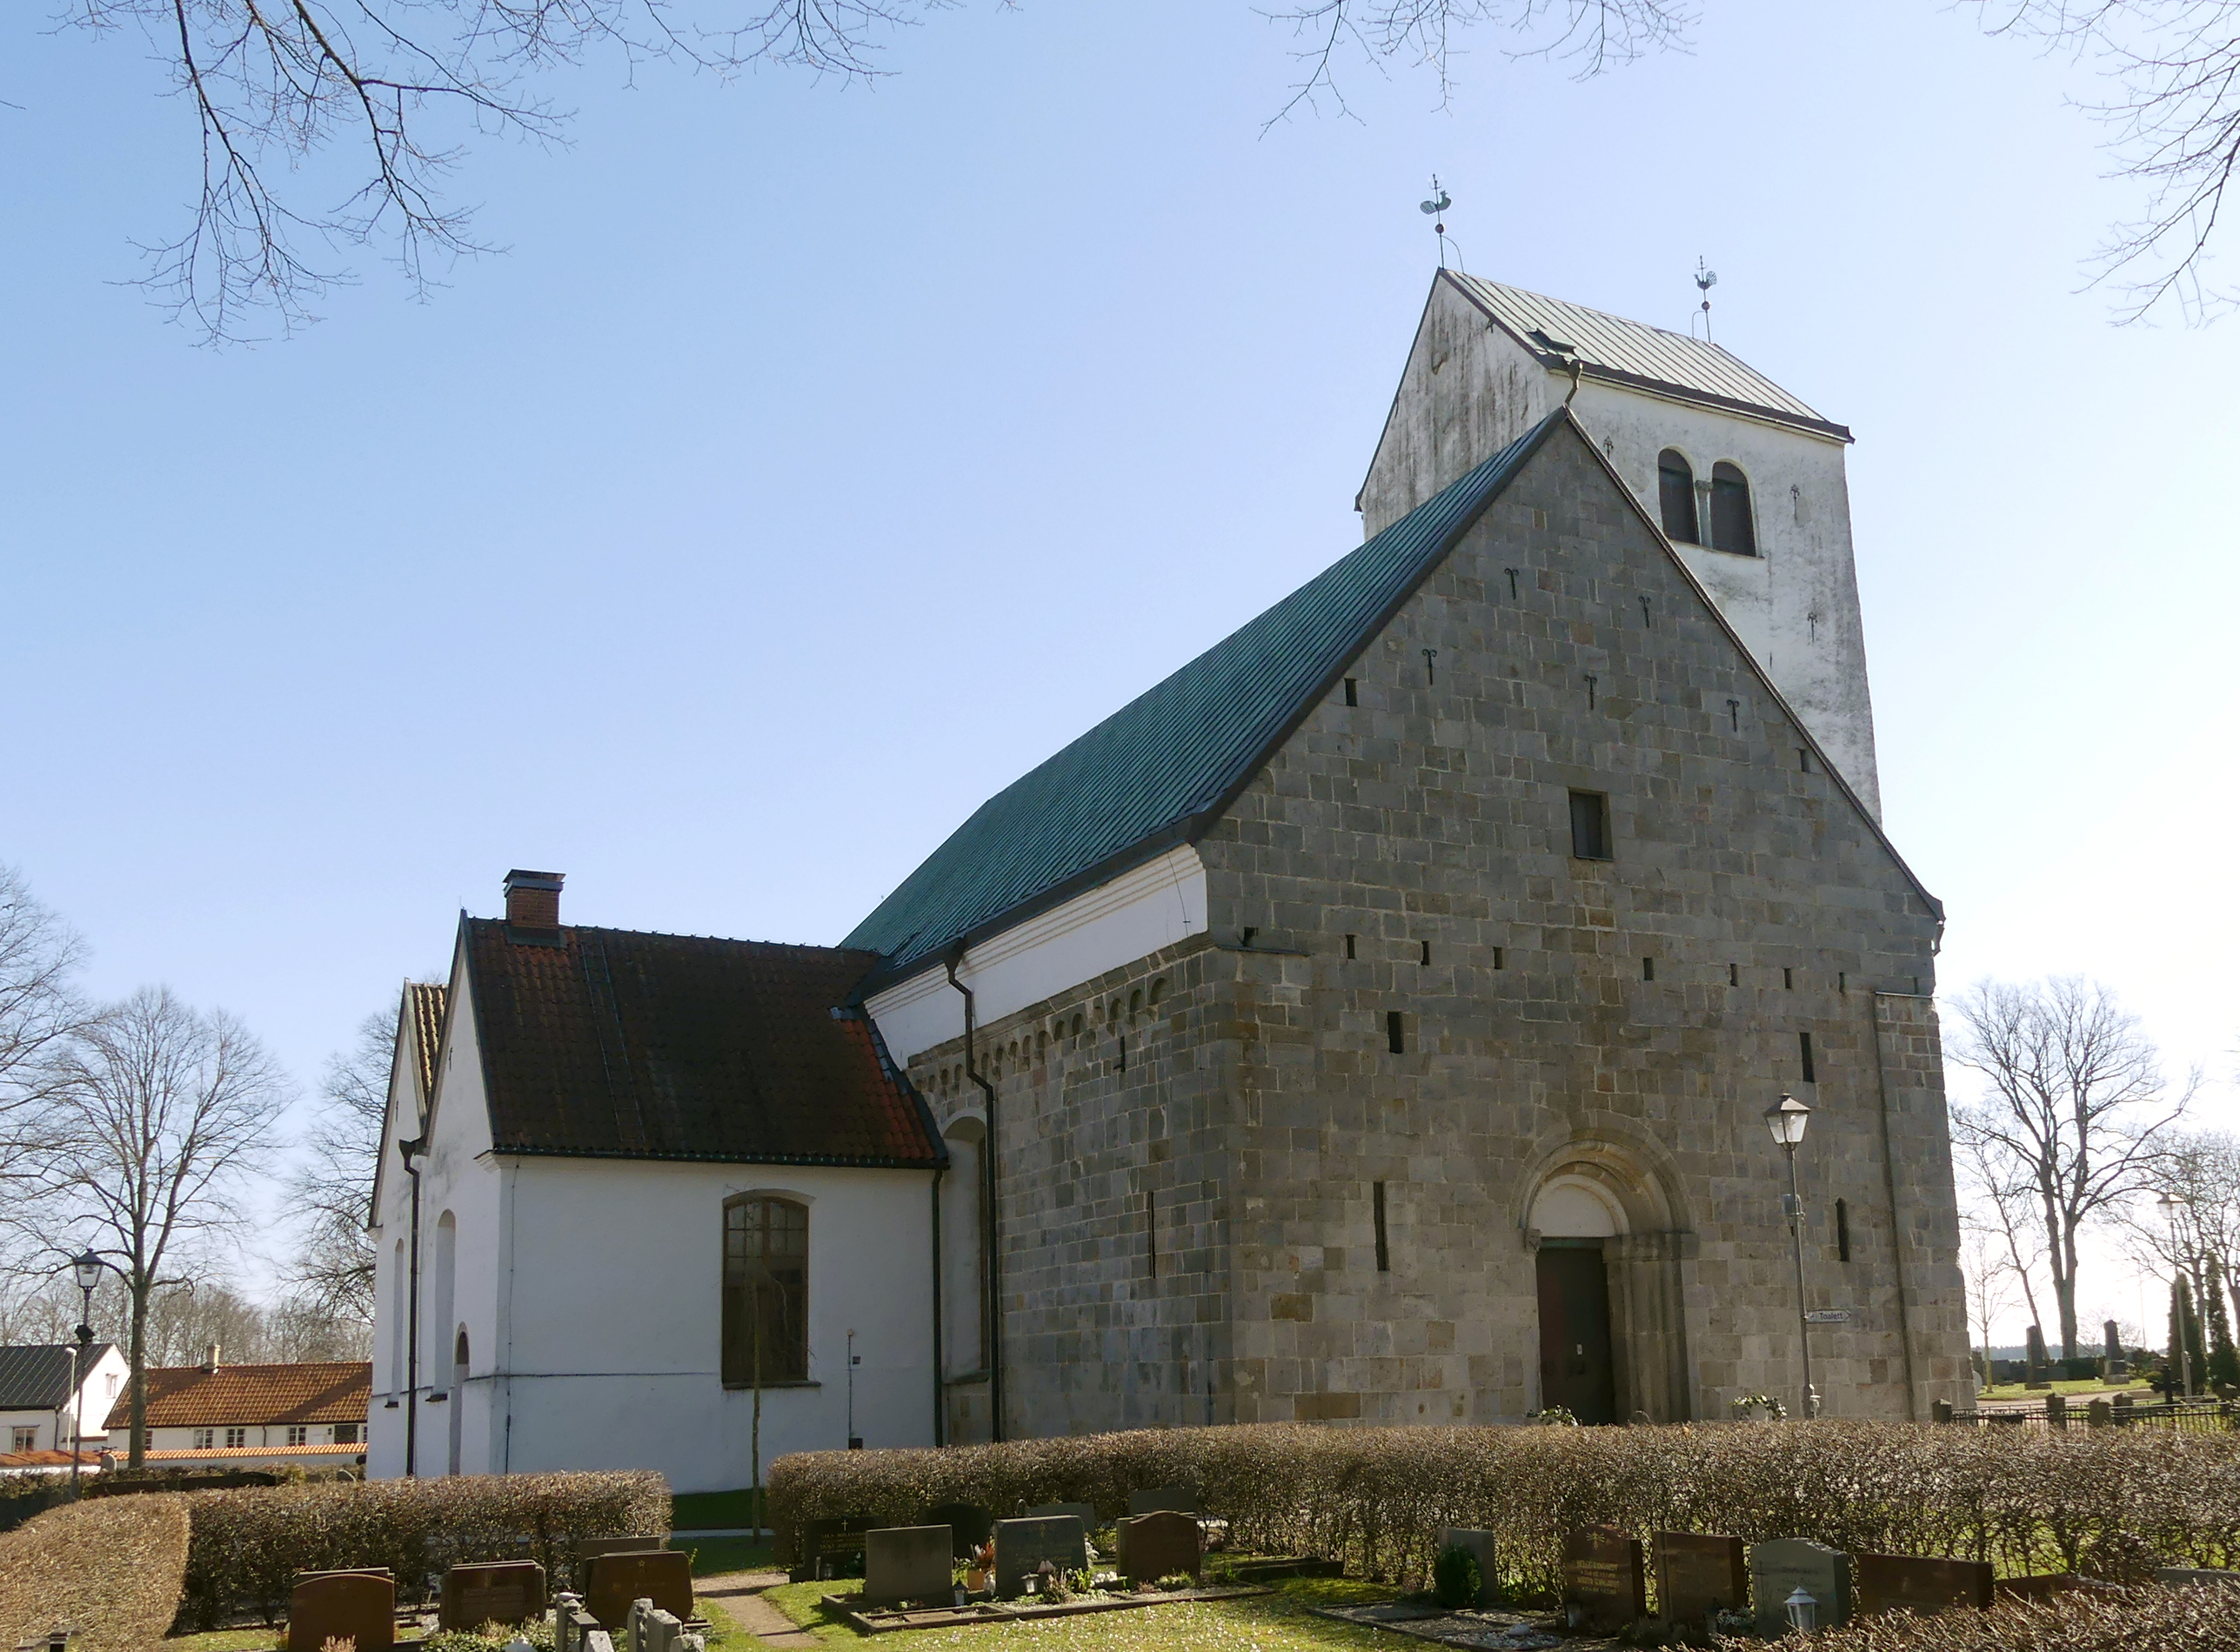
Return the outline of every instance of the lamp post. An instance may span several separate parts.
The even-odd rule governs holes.
[[[90,1354],[93,1335],[90,1325],[90,1299],[104,1268],[111,1267],[90,1248],[71,1260],[71,1268],[74,1281],[82,1292],[82,1317],[76,1329],[70,1360],[70,1395],[72,1402],[71,1499],[77,1496],[81,1466],[83,1418],[78,1408],[83,1404],[78,1391],[84,1358]]]
[[[1787,1092],[1764,1114],[1770,1133],[1786,1155],[1790,1191],[1783,1196],[1783,1212],[1788,1218],[1793,1240],[1803,1383],[1802,1414],[1806,1417],[1817,1415],[1817,1396],[1812,1383],[1801,1232],[1802,1204],[1797,1179],[1796,1151],[1803,1138],[1812,1109]]]

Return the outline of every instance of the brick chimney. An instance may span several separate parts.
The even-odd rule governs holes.
[[[559,900],[565,875],[558,873],[515,869],[507,873],[504,883],[505,900],[505,920],[510,926],[528,930],[554,931],[559,927]]]
[[[221,1348],[219,1343],[214,1341],[207,1345],[207,1356],[202,1369],[207,1374],[214,1374],[219,1369]]]

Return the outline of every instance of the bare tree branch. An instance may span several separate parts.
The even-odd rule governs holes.
[[[84,943],[33,897],[18,871],[0,864],[0,1190],[11,1187],[27,1154],[37,1145],[42,1101],[51,1076],[46,1058],[83,1023],[85,1012],[73,993],[72,980],[86,956]]]
[[[322,1109],[304,1139],[304,1157],[291,1180],[291,1202],[307,1220],[303,1242],[290,1273],[308,1303],[336,1320],[371,1327],[373,1317],[375,1253],[367,1230],[372,1191],[386,1115],[398,1016],[394,1008],[366,1016],[350,1050],[330,1056],[320,1086]]]

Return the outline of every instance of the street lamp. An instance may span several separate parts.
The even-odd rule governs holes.
[[[1783,1198],[1783,1210],[1789,1221],[1794,1249],[1803,1381],[1803,1415],[1809,1417],[1818,1415],[1817,1395],[1812,1384],[1801,1232],[1802,1207],[1797,1183],[1796,1151],[1803,1138],[1812,1110],[1787,1092],[1763,1114],[1773,1138],[1784,1152],[1788,1164],[1789,1191]]]
[[[90,1248],[71,1260],[72,1275],[82,1294],[82,1314],[70,1354],[72,1413],[71,1497],[77,1498],[82,1453],[83,1418],[77,1408],[84,1402],[78,1393],[82,1358],[90,1352],[94,1335],[90,1325],[90,1298],[104,1269],[111,1267]]]

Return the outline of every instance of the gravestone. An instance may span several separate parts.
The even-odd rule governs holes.
[[[1854,1556],[1853,1589],[1854,1612],[1861,1617],[1902,1610],[1926,1616],[1960,1608],[1989,1609],[1994,1597],[1994,1572],[1989,1563],[1946,1558],[1905,1556],[1862,1553]]]
[[[1998,1579],[1995,1583],[1994,1598],[2000,1601],[2022,1600],[2042,1602],[2072,1591],[2111,1591],[2113,1586],[2075,1574],[2024,1575]]]
[[[1460,1547],[1470,1552],[1478,1562],[1481,1581],[1479,1594],[1473,1605],[1480,1609],[1493,1605],[1497,1598],[1496,1554],[1494,1534],[1490,1531],[1471,1528],[1448,1528],[1441,1532],[1440,1542],[1441,1552],[1450,1547]]]
[[[2111,1408],[2120,1421],[2128,1417],[2134,1408],[2134,1401],[2131,1395],[2127,1392],[2116,1395],[2111,1402]]]
[[[1078,1519],[1085,1534],[1100,1524],[1094,1505],[1078,1502],[1063,1502],[1035,1506],[1026,1509],[1023,1518],[1038,1519],[1069,1516]]]
[[[1849,1555],[1803,1539],[1781,1539],[1751,1545],[1749,1551],[1751,1591],[1759,1635],[1777,1639],[1789,1632],[1785,1604],[1792,1592],[1801,1588],[1817,1602],[1817,1625],[1824,1629],[1849,1622],[1852,1609],[1851,1564]]]
[[[291,1594],[284,1652],[320,1652],[329,1638],[351,1640],[358,1652],[386,1652],[394,1643],[395,1583],[387,1573],[362,1572],[299,1573]]]
[[[626,1623],[626,1652],[679,1652],[685,1629],[678,1615],[655,1607],[650,1600],[642,1597],[632,1602]]]
[[[906,1601],[948,1603],[953,1588],[953,1534],[946,1525],[873,1529],[864,1535],[866,1568],[862,1598],[867,1607],[891,1607]]]
[[[1562,1561],[1563,1602],[1581,1609],[1583,1628],[1606,1633],[1620,1631],[1647,1615],[1645,1577],[1642,1543],[1621,1530],[1604,1525],[1575,1529],[1567,1540]]]
[[[2087,1423],[2089,1428],[2098,1428],[2112,1426],[2114,1420],[2114,1410],[2109,1401],[2102,1398],[2094,1398],[2087,1402]]]
[[[541,1564],[527,1562],[454,1564],[445,1573],[442,1585],[439,1621],[442,1629],[470,1630],[489,1622],[513,1625],[543,1616],[546,1605],[546,1575]]]
[[[2034,1325],[2028,1329],[2026,1342],[2026,1367],[2025,1387],[2030,1389],[2041,1389],[2049,1387],[2047,1371],[2049,1361],[2045,1342],[2040,1327]]]
[[[1128,1499],[1128,1515],[1133,1517],[1156,1512],[1172,1511],[1194,1515],[1199,1511],[1195,1495],[1187,1486],[1171,1485],[1164,1487],[1131,1490]]]
[[[1201,1575],[1204,1543],[1203,1532],[1194,1514],[1160,1509],[1124,1520],[1118,1526],[1120,1565],[1125,1575],[1132,1583],[1183,1573],[1196,1581]]]
[[[989,1510],[972,1504],[944,1504],[930,1508],[924,1519],[925,1525],[947,1525],[952,1532],[953,1558],[969,1558],[979,1546],[987,1542],[992,1533],[993,1519]]]
[[[2240,1571],[2198,1568],[2160,1568],[2156,1570],[2156,1582],[2171,1587],[2216,1587],[2240,1589]]]
[[[796,1559],[789,1575],[794,1582],[850,1574],[860,1565],[864,1534],[879,1522],[865,1516],[815,1519],[802,1523],[794,1543]]]
[[[2049,1428],[2056,1431],[2066,1431],[2068,1425],[2068,1413],[2066,1397],[2057,1393],[2049,1393],[2044,1403],[2047,1421]]]
[[[1668,1625],[1701,1626],[1714,1610],[1740,1610],[1749,1600],[1749,1573],[1743,1541],[1735,1537],[1657,1531],[1653,1537],[1659,1617]]]
[[[607,1537],[586,1537],[575,1540],[571,1579],[579,1591],[587,1576],[589,1562],[597,1555],[612,1553],[658,1551],[666,1548],[667,1538],[662,1534]]]
[[[994,1588],[999,1598],[1013,1599],[1022,1594],[1022,1580],[1046,1561],[1066,1573],[1083,1568],[1087,1565],[1085,1526],[1079,1515],[1067,1514],[1000,1521],[994,1526]]]
[[[2104,1376],[2111,1380],[2127,1380],[2130,1374],[2130,1364],[2120,1337],[2116,1322],[2110,1319],[2103,1323]]]
[[[592,1556],[584,1592],[585,1610],[609,1631],[626,1626],[632,1601],[649,1598],[655,1607],[682,1619],[692,1617],[693,1608],[689,1553],[665,1550],[612,1553]]]

